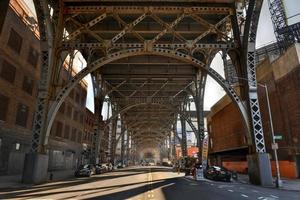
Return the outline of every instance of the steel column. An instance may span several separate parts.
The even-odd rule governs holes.
[[[187,144],[186,129],[186,124],[185,120],[181,117],[180,119],[181,123],[182,137],[181,145],[182,151],[182,156],[185,157],[187,156]]]
[[[243,47],[245,51],[243,58],[246,58],[247,73],[245,77],[248,81],[248,103],[249,109],[251,116],[252,134],[255,147],[255,153],[251,155],[248,155],[248,172],[251,183],[264,185],[265,186],[269,186],[273,184],[272,178],[271,165],[269,156],[266,152],[263,129],[258,98],[257,91],[256,69],[255,54],[255,46],[256,36],[258,21],[263,0],[253,0],[249,1],[248,5],[243,42]]]
[[[123,166],[124,162],[125,157],[124,159],[125,149],[125,125],[123,119],[121,122],[121,135],[122,133],[121,140],[121,158],[122,164]]]
[[[112,121],[111,139],[110,150],[110,159],[111,163],[115,164],[113,163],[115,163],[115,155],[116,147],[115,149],[116,143],[116,139],[117,123],[118,119],[116,117],[116,119]]]

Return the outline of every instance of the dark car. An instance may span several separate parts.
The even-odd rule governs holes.
[[[94,165],[90,164],[85,164],[87,165],[82,165],[76,170],[74,175],[76,176],[74,177],[89,177],[94,174],[95,174],[96,169],[95,169]]]
[[[216,166],[212,166],[208,168],[205,172],[205,178],[215,180],[224,180],[228,182],[230,182],[232,175],[232,173],[230,171],[223,167]]]
[[[106,172],[107,170],[106,166],[105,166],[101,164],[96,164],[95,168],[95,172],[96,174],[100,174]]]

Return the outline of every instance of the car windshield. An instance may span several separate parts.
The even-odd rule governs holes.
[[[221,169],[221,167],[216,166],[212,167],[217,171],[220,171]]]
[[[227,171],[227,169],[223,167],[215,166],[212,167],[217,171],[222,171],[220,170],[224,171]]]

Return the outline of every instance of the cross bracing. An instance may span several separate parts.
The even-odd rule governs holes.
[[[98,121],[95,127],[95,139],[99,139],[104,128],[110,125],[110,129],[116,129],[116,119],[120,118],[125,129],[130,130],[130,137],[134,145],[155,145],[164,141],[172,133],[176,132],[174,123],[179,118],[190,125],[195,133],[200,144],[203,137],[203,100],[207,75],[211,76],[227,93],[239,110],[244,121],[247,139],[251,152],[265,153],[264,138],[258,103],[255,70],[255,43],[257,26],[262,0],[195,0],[183,1],[179,0],[169,1],[130,1],[124,0],[118,1],[76,0],[44,1],[34,0],[38,18],[41,43],[41,81],[39,87],[38,103],[34,122],[32,148],[32,152],[46,152],[50,130],[55,116],[60,106],[73,87],[87,75],[92,74],[95,95],[95,115]],[[238,76],[248,79],[248,84],[242,81],[239,95],[228,81],[209,66],[212,60],[218,51],[226,52],[232,59]],[[68,54],[72,54],[75,50],[79,51],[87,61],[87,66],[69,80],[61,84],[59,70],[62,63]],[[196,103],[198,127],[194,127],[186,111],[191,98]],[[100,116],[102,106],[106,100],[112,109],[112,116],[104,122]],[[112,130],[112,138],[116,139],[115,130]],[[153,129],[143,133],[140,129],[148,129]],[[99,149],[94,150],[96,157]]]

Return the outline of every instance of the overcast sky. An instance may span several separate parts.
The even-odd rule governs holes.
[[[273,28],[268,8],[267,1],[265,0],[263,4],[258,27],[258,32],[257,36],[256,47],[260,47],[275,41],[276,40],[274,34]],[[224,91],[212,78],[208,77],[206,86],[205,95],[204,106],[205,110],[209,110],[225,93]],[[222,61],[218,54],[210,66],[214,69],[224,77],[224,71]],[[94,110],[93,95],[91,80],[88,76],[87,80],[89,84],[88,92],[87,105],[88,108],[93,111]],[[299,7],[293,6],[299,9],[292,8],[294,7],[290,6],[289,10],[291,10],[290,15],[294,15],[298,13],[297,10],[299,10],[300,4],[300,0],[289,0],[289,5],[294,5],[298,4]],[[32,0],[24,0],[32,10],[34,7],[32,3]]]

